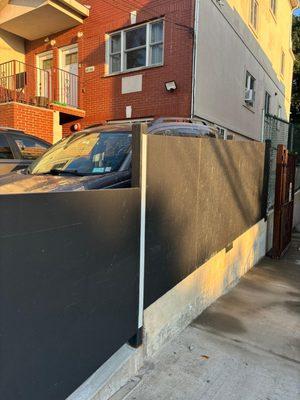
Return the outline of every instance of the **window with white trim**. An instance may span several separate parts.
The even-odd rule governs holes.
[[[162,65],[163,61],[164,29],[164,23],[162,19],[157,21],[151,22],[110,34],[108,41],[109,67],[109,72],[110,74],[128,71],[141,68]]]
[[[223,127],[219,126],[216,126],[217,130],[219,134],[222,139],[227,140],[227,129]]]
[[[265,111],[265,114],[270,114],[271,98],[271,96],[266,90],[265,95],[265,103],[264,107]]]
[[[255,85],[256,81],[254,77],[247,71],[246,73],[245,92],[245,101],[247,105],[254,106],[255,98]]]

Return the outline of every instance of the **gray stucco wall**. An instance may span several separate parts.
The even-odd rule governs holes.
[[[284,113],[284,86],[277,78],[271,64],[252,34],[237,12],[231,9],[225,0],[222,7],[218,6],[214,0],[199,0],[199,16],[197,33],[196,70],[193,114],[240,134],[259,140],[261,136],[262,118],[262,111],[264,107],[265,91],[269,92],[272,96],[270,113],[277,114],[279,105],[282,105],[282,118],[288,118]],[[244,100],[246,75],[247,70],[256,80],[256,101],[252,110],[246,107]]]

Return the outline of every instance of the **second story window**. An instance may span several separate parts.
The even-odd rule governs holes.
[[[250,0],[250,22],[252,26],[256,31],[258,27],[258,11],[259,7],[258,0]]]
[[[270,0],[271,2],[270,6],[271,10],[275,16],[276,14],[277,4],[277,0]]]
[[[162,65],[163,61],[164,28],[164,24],[162,20],[151,22],[139,26],[114,33],[109,36],[109,73],[113,73],[124,72],[140,68]]]

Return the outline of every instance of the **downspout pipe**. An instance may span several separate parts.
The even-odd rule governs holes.
[[[194,26],[193,50],[193,58],[192,79],[192,88],[191,109],[191,118],[193,118],[195,114],[195,102],[197,77],[198,51],[198,46],[199,28],[200,6],[200,0],[195,0]]]

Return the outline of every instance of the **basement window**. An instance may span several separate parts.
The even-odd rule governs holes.
[[[108,36],[108,40],[109,70],[109,74],[119,73],[147,67],[157,66],[163,64],[164,27],[164,22],[162,20],[146,23],[138,26],[113,33]]]

